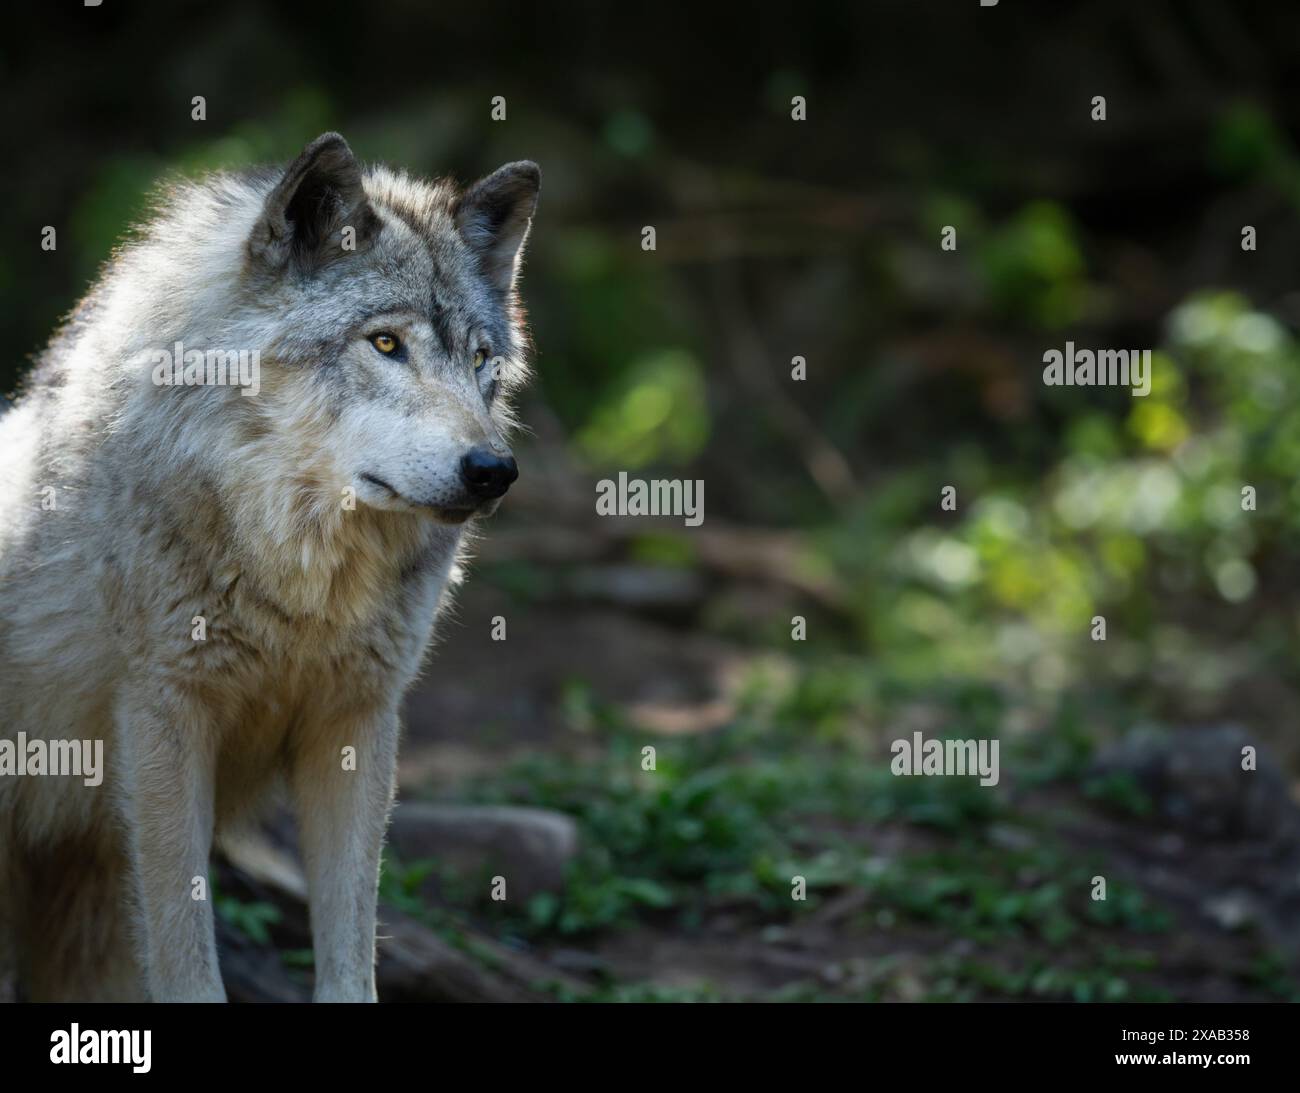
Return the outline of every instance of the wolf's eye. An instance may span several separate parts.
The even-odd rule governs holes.
[[[389,333],[382,332],[372,335],[369,339],[374,347],[383,354],[390,355],[396,352],[400,346],[398,339]]]
[[[481,371],[487,359],[487,354],[484,349],[480,349],[475,353],[474,360],[474,367],[476,372]]]

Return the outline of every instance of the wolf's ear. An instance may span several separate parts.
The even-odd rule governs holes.
[[[279,269],[291,260],[307,272],[351,251],[364,250],[378,230],[379,222],[364,193],[360,166],[345,140],[338,133],[328,132],[314,139],[293,162],[265,200],[264,209],[248,242],[251,256]]]
[[[508,292],[513,284],[518,262],[537,204],[541,173],[537,165],[530,161],[519,161],[505,165],[472,185],[457,202],[454,212],[457,227],[461,235],[478,256],[484,272],[493,285],[503,292]]]

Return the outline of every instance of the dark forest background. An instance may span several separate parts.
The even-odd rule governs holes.
[[[413,694],[383,915],[418,954],[381,963],[381,997],[673,998],[1294,1000],[1300,987],[1300,847],[1297,843],[1300,467],[1300,7],[1223,0],[1063,3],[945,0],[660,9],[603,5],[105,3],[12,13],[1,50],[8,150],[0,206],[0,391],[13,392],[23,371],[166,174],[287,160],[321,130],[339,129],[362,157],[468,181],[510,159],[536,159],[545,178],[522,286],[537,347],[519,483],[487,533],[423,685]],[[242,862],[222,866],[223,953],[236,997],[302,997],[311,973],[293,881]],[[1002,740],[1002,785],[889,776],[888,742],[915,732]],[[705,480],[705,523],[595,518],[595,482],[618,473]],[[1155,349],[1153,393],[1043,386],[1042,352],[1065,344]],[[490,900],[487,876],[518,879],[505,903]],[[1239,770],[1244,745],[1260,748],[1260,770]],[[58,227],[58,250],[41,251],[42,226]],[[809,900],[790,899],[792,876],[807,878]],[[509,620],[505,643],[489,638],[495,615]],[[807,97],[807,121],[791,120],[793,95]],[[191,121],[192,96],[206,97],[207,121]],[[656,226],[657,251],[641,250],[642,226]],[[790,381],[793,356],[807,359],[807,381]],[[495,95],[507,98],[507,121],[489,120]],[[957,250],[940,250],[943,226],[957,227]],[[791,641],[792,616],[807,619],[807,640]]]

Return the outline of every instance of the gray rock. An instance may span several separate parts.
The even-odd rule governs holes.
[[[1255,898],[1248,892],[1240,890],[1234,890],[1204,899],[1202,906],[1202,912],[1223,929],[1233,931],[1240,930],[1258,921],[1260,914]]]
[[[565,868],[578,852],[579,840],[577,824],[568,815],[531,807],[450,805],[407,802],[395,808],[388,841],[398,858],[407,862],[428,858],[469,876],[504,876],[508,900],[526,900],[541,892],[558,892],[563,888]]]
[[[1136,733],[1102,750],[1092,764],[1092,775],[1107,775],[1125,771],[1132,775],[1139,788],[1151,799],[1160,818],[1176,825],[1183,833],[1206,838],[1249,840],[1265,843],[1294,839],[1300,828],[1300,810],[1292,799],[1286,778],[1258,739],[1235,725],[1164,733]],[[1248,745],[1256,748],[1256,770],[1242,770],[1242,748]]]

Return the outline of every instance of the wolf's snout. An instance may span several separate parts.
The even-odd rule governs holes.
[[[487,500],[502,497],[518,476],[516,460],[510,456],[503,457],[485,448],[475,448],[462,458],[461,471],[467,490],[478,500]]]

